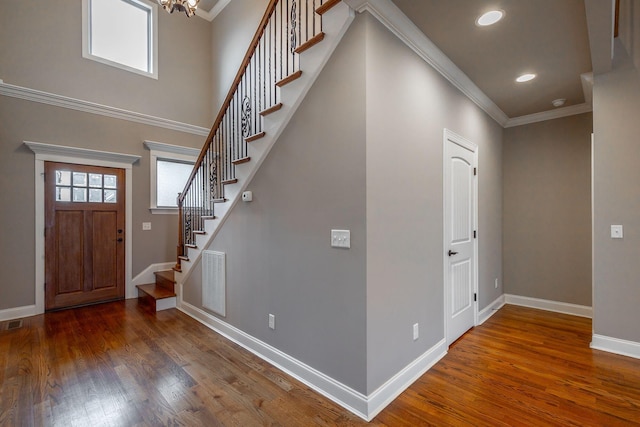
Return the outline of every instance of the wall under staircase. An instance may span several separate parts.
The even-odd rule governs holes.
[[[224,183],[224,197],[221,202],[215,204],[215,215],[207,218],[203,222],[204,227],[196,233],[195,243],[188,248],[181,260],[181,271],[177,272],[176,280],[179,285],[189,279],[192,267],[200,262],[202,250],[207,247],[236,204],[241,200],[243,192],[284,130],[345,33],[354,17],[353,11],[345,4],[339,2],[323,14],[322,31],[325,37],[322,41],[299,54],[300,73],[277,89],[280,107],[262,117],[262,132],[255,138],[249,138],[247,151],[246,162],[237,162],[235,168],[235,179]]]

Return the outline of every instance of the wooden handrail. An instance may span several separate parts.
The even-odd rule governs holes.
[[[278,88],[301,76],[299,54],[323,39],[322,18],[316,11],[316,0],[286,0],[270,0],[225,98],[186,183],[184,189],[178,197],[179,223],[178,250],[178,260],[174,269],[181,272],[181,260],[185,259],[186,248],[195,246],[194,227],[203,227],[203,219],[212,217],[214,204],[224,200],[224,186],[236,181],[235,167],[250,160],[247,144],[265,136],[261,120],[262,116],[278,110],[283,106],[278,100]],[[334,5],[337,0],[324,0]]]
[[[234,80],[209,134],[197,160],[191,174],[179,199],[180,204],[183,202],[188,190],[192,183],[203,160],[213,141],[213,138],[225,115],[242,80],[244,74],[254,54],[262,36],[277,5],[280,0],[270,0],[269,4],[245,55]]]

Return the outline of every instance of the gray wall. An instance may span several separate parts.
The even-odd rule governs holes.
[[[268,0],[234,0],[228,4],[213,22],[212,27],[212,58],[213,62],[212,87],[213,113],[217,114],[230,88],[237,71],[269,2]]]
[[[502,128],[371,16],[367,14],[357,18],[366,22],[367,138],[367,345],[368,394],[372,392],[407,365],[444,338],[443,231],[443,129],[448,128],[479,146],[479,309],[483,308],[502,294],[502,288],[494,289],[495,277],[502,283],[501,249],[502,183],[501,159],[502,143]],[[412,341],[412,326],[419,322],[420,339]]]
[[[501,177],[502,128],[367,14],[359,15],[325,69],[249,187],[254,193],[254,203],[237,205],[210,248],[227,252],[227,316],[224,320],[360,392],[369,394],[444,337],[443,312],[442,146],[444,126],[479,144],[481,176],[480,181],[480,309],[503,293],[492,286],[496,277],[502,282],[501,249]],[[201,306],[201,269],[196,267],[184,290],[185,301]],[[351,229],[352,247],[349,251],[329,248],[329,233],[331,228]],[[422,337],[416,343],[411,340],[411,325],[419,321]],[[276,314],[276,332],[267,328],[267,313]]]
[[[588,306],[592,305],[591,256],[591,149],[592,113],[584,114],[506,129],[503,152],[504,177],[503,250],[504,287],[505,293]]]
[[[227,256],[227,316],[225,321],[363,393],[366,388],[366,314],[365,310],[366,296],[365,259],[366,255],[365,154],[365,103],[363,25],[357,22],[349,30],[322,73],[248,187],[254,193],[254,202],[237,204],[213,242],[211,249],[225,252]],[[186,302],[201,306],[201,270],[196,268],[183,290]],[[330,248],[330,229],[351,229],[351,250]],[[269,312],[276,316],[276,331],[270,330],[267,321]]]
[[[196,147],[202,143],[202,137],[167,130],[12,98],[0,96],[0,171],[0,194],[4,200],[0,212],[2,226],[0,244],[0,266],[6,278],[0,283],[0,310],[34,304],[35,256],[35,201],[34,194],[35,164],[34,155],[22,142],[26,140],[68,146],[140,155],[142,159],[133,166],[133,276],[151,264],[174,260],[177,235],[177,217],[173,215],[153,215],[149,212],[150,190],[149,151],[142,145],[145,139]],[[141,231],[141,222],[152,222],[152,231]]]
[[[0,1],[0,79],[13,84],[203,126],[211,126],[211,92],[211,50],[210,23],[199,18],[188,19],[178,14],[169,15],[159,9],[159,80],[144,77],[82,58],[81,37],[81,2],[61,0],[46,2],[28,0],[15,3]],[[172,215],[151,215],[149,211],[149,154],[142,144],[145,139],[198,148],[202,146],[205,137],[196,136],[41,104],[0,96],[0,194],[5,201],[1,209],[0,265],[6,277],[0,284],[0,310],[34,304],[35,248],[34,154],[23,145],[23,140],[141,155],[143,159],[133,167],[133,276],[151,264],[174,260],[177,231],[177,217]],[[142,221],[152,222],[152,232],[141,232]],[[187,70],[193,79],[172,79]],[[173,41],[177,35],[181,41]]]
[[[620,7],[619,39],[625,47],[626,51],[630,56],[636,68],[640,70],[640,4],[635,0],[620,0]]]
[[[595,140],[594,161],[594,333],[621,339],[640,342],[640,311],[637,306],[640,299],[640,207],[640,170],[638,163],[640,152],[638,141],[640,130],[640,74],[629,59],[621,44],[616,41],[613,71],[595,77],[594,96],[594,136]],[[610,239],[610,227],[613,223],[624,225],[624,239],[618,240]]]
[[[210,127],[212,123],[211,88],[211,23],[198,17],[188,18],[183,14],[167,14],[162,8],[158,8],[158,33],[159,41],[158,68],[159,76],[157,80],[105,65],[82,57],[82,15],[81,0],[26,0],[18,2],[0,1],[0,78],[6,83],[35,89],[206,127]]]

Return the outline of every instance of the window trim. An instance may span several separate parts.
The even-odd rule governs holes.
[[[195,163],[200,153],[199,149],[192,148],[145,140],[144,144],[150,151],[150,210],[152,214],[178,214],[178,208],[166,207],[157,207],[157,159],[181,162],[191,162]]]
[[[158,9],[157,4],[144,0],[125,0],[128,2],[135,3],[150,11],[149,28],[150,47],[149,52],[150,57],[148,60],[151,70],[147,72],[98,56],[92,54],[90,48],[90,40],[91,34],[90,29],[91,15],[91,0],[82,0],[82,54],[83,58],[89,59],[100,63],[158,80],[158,26],[157,22],[158,16]]]

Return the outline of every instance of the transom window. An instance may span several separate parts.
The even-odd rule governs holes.
[[[157,6],[144,0],[83,0],[83,57],[123,69],[152,77],[157,78]]]
[[[96,203],[117,203],[117,175],[88,173],[65,170],[56,170],[56,190],[55,199],[57,202]]]

